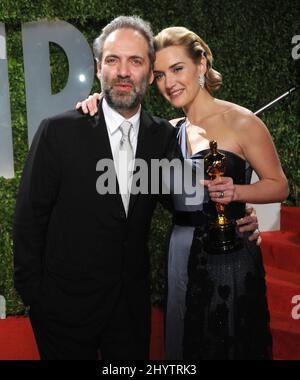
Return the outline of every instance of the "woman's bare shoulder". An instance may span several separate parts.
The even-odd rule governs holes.
[[[250,110],[244,107],[237,104],[225,101],[222,101],[224,108],[223,117],[227,124],[234,128],[240,129],[257,126],[257,127],[261,127],[265,124]]]
[[[219,103],[217,103],[220,110],[224,115],[228,115],[229,117],[233,117],[238,115],[243,116],[249,116],[253,115],[253,112],[246,108],[237,104],[228,101],[220,100],[218,98],[217,102]]]

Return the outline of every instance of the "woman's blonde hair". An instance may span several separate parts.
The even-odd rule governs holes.
[[[185,47],[188,54],[191,59],[197,64],[199,63],[199,59],[203,56],[205,56],[207,60],[207,70],[205,74],[205,88],[211,93],[217,90],[221,87],[222,83],[222,75],[218,72],[212,68],[213,58],[212,53],[209,47],[198,35],[184,27],[170,27],[164,29],[155,36],[154,40],[154,44],[156,52],[164,48],[171,46],[181,46]]]

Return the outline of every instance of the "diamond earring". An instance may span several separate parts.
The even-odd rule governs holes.
[[[199,81],[198,79],[199,84],[202,89],[205,87],[205,75],[203,74],[202,73],[199,77]]]

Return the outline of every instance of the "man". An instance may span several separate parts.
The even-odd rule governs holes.
[[[102,173],[96,170],[101,159],[114,159],[119,186],[125,189],[120,180],[123,173],[118,171],[121,150],[148,162],[165,157],[169,146],[175,139],[173,128],[165,120],[152,117],[141,109],[140,103],[153,77],[154,50],[151,30],[148,24],[136,17],[120,16],[104,28],[94,47],[98,63],[98,73],[105,99],[99,105],[98,115],[94,118],[72,111],[43,121],[33,141],[24,170],[17,202],[14,229],[15,285],[26,305],[30,305],[30,318],[42,359],[96,359],[99,348],[103,359],[147,359],[149,354],[150,324],[149,261],[147,243],[151,220],[156,201],[156,195],[146,194],[129,195],[126,190],[116,194],[98,194],[96,183]]]
[[[151,31],[147,24],[136,18],[118,18],[106,27],[99,39],[98,68],[105,97],[95,125],[93,119],[74,111],[43,121],[33,142],[23,175],[16,211],[14,235],[15,243],[15,284],[25,303],[31,306],[30,317],[42,358],[49,359],[79,359],[96,358],[97,348],[101,348],[101,356],[105,359],[142,359],[148,357],[150,329],[149,256],[147,250],[147,242],[150,223],[156,200],[155,196],[139,194],[131,197],[129,205],[117,194],[100,195],[95,186],[101,173],[96,171],[97,163],[102,159],[111,158],[116,160],[122,134],[119,127],[125,119],[132,123],[131,140],[135,156],[149,162],[151,158],[163,158],[174,133],[166,121],[153,118],[141,109],[140,102],[153,78],[152,70],[154,59],[154,52]]]

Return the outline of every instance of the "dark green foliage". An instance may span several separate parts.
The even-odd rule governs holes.
[[[13,288],[12,267],[12,222],[17,189],[27,151],[27,131],[26,106],[21,35],[21,23],[43,19],[61,19],[67,21],[76,27],[83,33],[90,44],[99,33],[102,27],[114,17],[121,14],[137,14],[151,22],[155,33],[164,27],[178,25],[183,25],[195,31],[208,43],[213,52],[215,60],[215,68],[223,74],[224,84],[217,97],[240,104],[254,111],[280,95],[296,83],[300,84],[300,59],[296,62],[291,58],[292,37],[300,33],[300,2],[293,0],[282,1],[270,0],[235,0],[231,1],[211,0],[170,1],[166,0],[78,0],[34,0],[0,1],[0,21],[6,24],[13,133],[16,177],[12,180],[0,179],[0,293],[6,297],[10,314],[23,313],[24,309]],[[284,169],[289,181],[291,193],[288,200],[290,205],[299,205],[300,173],[300,134],[299,127],[300,105],[300,96],[298,92],[279,103],[262,116],[273,137]],[[158,207],[153,221],[151,235],[153,300],[154,304],[161,304],[164,295],[165,253],[165,238],[170,222],[170,215]],[[58,92],[63,88],[67,78],[67,61],[61,49],[56,44],[50,44],[51,58],[52,92]],[[181,111],[173,109],[164,102],[153,85],[144,103],[148,110],[157,115],[172,118],[182,115]],[[98,84],[95,80],[93,91],[98,90]]]

